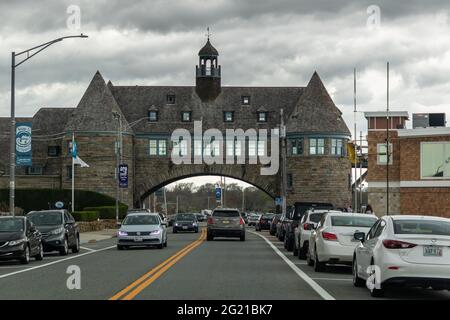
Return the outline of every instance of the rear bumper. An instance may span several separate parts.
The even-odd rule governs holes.
[[[185,228],[182,227],[184,226],[173,226],[173,231],[178,231],[176,232],[183,231],[193,231],[198,230],[198,227],[194,226],[188,226]]]
[[[332,264],[342,264],[351,265],[353,260],[353,256],[354,250],[357,244],[355,242],[355,246],[344,246],[336,242],[329,241],[325,242],[321,247],[317,249],[320,263],[321,262]]]
[[[213,228],[209,228],[207,229],[208,235],[210,235],[216,237],[240,237],[245,234],[245,229],[223,229]]]
[[[450,278],[438,278],[416,277],[394,277],[389,279],[388,279],[382,283],[383,287],[422,287],[426,288],[431,287],[450,290]]]

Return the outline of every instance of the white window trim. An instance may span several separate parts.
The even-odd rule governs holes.
[[[380,152],[379,147],[383,145],[386,145],[386,143],[377,143],[377,165],[384,166],[388,165],[385,163],[381,163],[380,160]],[[392,165],[393,163],[393,145],[390,141],[389,145],[388,150],[390,149],[389,161],[389,165]]]

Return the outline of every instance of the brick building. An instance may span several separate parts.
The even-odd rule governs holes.
[[[450,217],[450,127],[435,127],[406,129],[405,124],[408,119],[408,112],[390,112],[389,132],[390,138],[390,162],[387,166],[386,145],[386,127],[387,121],[386,112],[366,112],[365,116],[368,121],[368,144],[369,148],[368,179],[368,200],[377,215],[383,215],[386,211],[386,204],[387,170],[389,170],[389,212],[393,214],[424,214]]]
[[[280,195],[281,181],[281,171],[274,175],[262,176],[260,172],[262,164],[207,164],[175,165],[171,159],[171,152],[176,148],[177,152],[183,152],[183,144],[171,142],[171,134],[175,129],[182,128],[193,134],[194,121],[202,121],[203,131],[213,127],[223,132],[227,129],[269,129],[278,128],[283,120],[287,128],[287,150],[288,204],[298,201],[327,201],[341,207],[350,206],[350,165],[345,149],[350,133],[338,109],[327,92],[318,74],[314,73],[306,87],[237,87],[221,85],[221,67],[218,62],[219,53],[209,41],[199,52],[199,63],[195,70],[195,86],[117,86],[110,82],[106,83],[100,73],[96,73],[76,108],[42,108],[32,117],[18,120],[30,121],[33,125],[33,167],[17,167],[17,188],[30,187],[71,188],[70,158],[68,148],[73,132],[76,138],[79,156],[89,164],[89,168],[76,168],[75,188],[95,191],[115,196],[115,147],[119,129],[123,140],[121,162],[129,165],[129,187],[121,191],[121,200],[131,205],[139,206],[145,198],[164,185],[183,178],[201,175],[222,175],[242,180],[254,185],[274,197]],[[237,146],[225,146],[221,151],[207,143],[200,143],[199,149],[193,148],[193,153],[227,152],[231,150],[232,156],[238,156]],[[7,188],[9,184],[8,152],[1,152],[0,158],[4,175],[0,177],[0,187]],[[260,143],[249,139],[245,143],[246,156],[259,156]],[[9,118],[0,118],[0,132],[8,132]],[[8,135],[0,135],[1,150],[8,150]],[[270,146],[260,146],[270,151]]]

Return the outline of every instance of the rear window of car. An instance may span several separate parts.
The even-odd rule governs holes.
[[[364,217],[342,216],[334,216],[332,217],[331,218],[331,222],[332,226],[341,227],[364,227],[369,228],[373,226],[373,225],[377,220],[376,218]]]
[[[238,211],[228,210],[217,210],[213,212],[213,216],[216,217],[224,217],[229,218],[236,217],[240,217],[240,215]]]
[[[394,234],[404,234],[427,235],[437,235],[450,236],[450,222],[443,221],[429,220],[414,220],[416,219],[406,220],[403,219],[399,220],[394,220]]]
[[[315,214],[310,214],[309,219],[312,222],[316,223],[320,222],[320,221],[322,217],[325,213],[313,213]]]
[[[193,214],[179,214],[176,216],[176,220],[179,221],[191,221],[195,220],[195,217],[197,217]]]

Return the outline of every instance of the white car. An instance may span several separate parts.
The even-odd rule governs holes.
[[[309,244],[309,248],[307,256],[308,265],[313,266],[316,272],[324,271],[326,264],[342,264],[351,265],[355,248],[360,242],[354,238],[354,234],[360,232],[368,232],[378,219],[376,216],[356,213],[335,212],[331,212],[324,215],[318,225],[316,230],[311,233]]]
[[[341,211],[327,210],[317,210],[311,209],[307,210],[300,221],[299,225],[294,231],[294,246],[293,255],[298,257],[300,259],[306,259],[311,233],[317,226],[317,225],[325,214],[329,212],[341,213]]]
[[[127,214],[120,227],[117,234],[117,249],[120,250],[133,246],[156,246],[161,249],[167,245],[167,233],[166,229],[167,223],[163,221],[158,213],[150,213],[140,212],[138,213],[133,213]]]
[[[367,234],[355,234],[355,238],[361,241],[355,250],[353,261],[353,282],[356,287],[367,285],[373,297],[382,296],[385,289],[390,286],[408,286],[450,290],[450,219],[438,217],[421,216],[393,215],[382,217]]]

